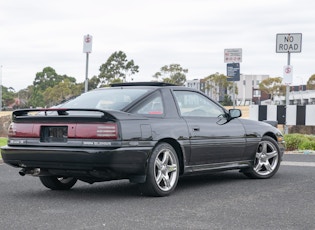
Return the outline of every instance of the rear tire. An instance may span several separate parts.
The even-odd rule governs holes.
[[[42,176],[40,177],[39,177],[42,184],[46,187],[52,190],[68,190],[72,188],[75,184],[77,181],[78,180],[72,177],[66,177],[48,176]]]
[[[249,171],[244,172],[245,175],[251,178],[258,179],[266,179],[271,177],[278,171],[280,164],[281,159],[279,146],[278,145],[276,141],[272,138],[268,136],[264,136],[261,141],[260,141],[257,149],[256,152],[254,163],[249,170]]]
[[[150,196],[155,196],[160,197],[169,195],[173,192],[177,184],[179,176],[179,162],[178,157],[175,150],[170,144],[162,142],[155,147],[151,156],[148,163],[146,179],[145,183],[140,184],[140,188],[143,193]]]

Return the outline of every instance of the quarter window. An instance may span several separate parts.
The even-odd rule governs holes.
[[[143,103],[138,107],[134,113],[148,115],[159,115],[164,114],[164,108],[162,99],[160,94],[159,94],[152,97],[150,98]]]

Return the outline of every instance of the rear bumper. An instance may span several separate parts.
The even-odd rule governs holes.
[[[122,148],[111,149],[91,148],[70,148],[62,147],[64,148],[52,147],[48,148],[42,147],[29,147],[3,146],[1,152],[4,163],[8,164],[15,167],[28,168],[56,169],[67,170],[94,171],[92,170],[101,171],[105,171],[109,170],[116,173],[125,174],[144,174],[148,158],[153,147],[144,147]]]

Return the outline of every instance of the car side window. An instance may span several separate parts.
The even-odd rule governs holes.
[[[175,99],[177,102],[180,112],[182,116],[189,116],[210,117],[217,117],[222,114],[224,113],[223,109],[215,103],[208,98],[201,94],[197,92],[189,91],[174,91]]]
[[[149,115],[159,115],[164,114],[164,109],[163,102],[162,98],[160,94],[158,94],[155,96],[150,98],[143,103],[134,111],[133,112],[138,114]]]

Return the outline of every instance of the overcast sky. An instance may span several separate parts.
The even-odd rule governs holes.
[[[242,48],[242,61],[240,70],[242,74],[266,74],[272,77],[283,76],[283,68],[287,63],[287,54],[281,53],[276,53],[276,33],[302,33],[302,53],[291,53],[291,64],[293,68],[294,83],[298,84],[305,83],[309,77],[315,73],[315,12],[312,0],[266,0],[262,1],[252,0],[117,0],[110,1],[104,0],[56,0],[52,1],[32,0],[0,0],[0,64],[2,68],[2,84],[7,87],[12,87],[17,91],[31,85],[37,72],[41,72],[47,66],[54,68],[58,74],[77,78],[77,82],[83,82],[85,78],[85,66],[86,56],[83,52],[83,36],[90,33],[93,37],[92,52],[89,56],[89,78],[99,74],[99,68],[114,51],[122,51],[139,66],[139,73],[133,77],[137,81],[153,81],[152,75],[158,71],[162,66],[176,63],[189,70],[186,78],[190,79],[202,78],[217,72],[226,74],[226,63],[224,63],[224,49],[231,48]]]

